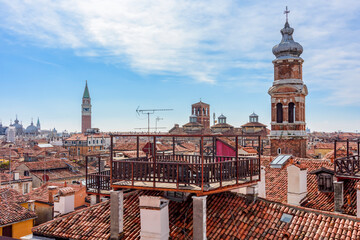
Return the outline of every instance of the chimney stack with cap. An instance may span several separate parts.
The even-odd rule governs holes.
[[[307,193],[307,171],[306,167],[298,162],[287,167],[288,181],[288,189],[287,200],[288,204],[299,206],[301,201],[302,200],[306,197]]]
[[[110,191],[110,238],[111,240],[115,240],[119,239],[119,238],[123,232],[123,221],[124,223],[123,217],[124,213],[123,204],[123,191]]]

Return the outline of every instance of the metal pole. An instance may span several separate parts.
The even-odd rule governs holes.
[[[114,168],[113,163],[113,137],[114,136],[110,135],[110,141],[111,139],[110,148],[110,154],[111,152],[110,161],[110,187],[113,183],[113,166]]]
[[[88,156],[85,157],[86,161],[86,180],[85,184],[86,188],[86,192],[88,189]]]
[[[347,146],[347,159],[349,156],[349,139],[347,139],[347,144],[346,142]]]
[[[261,179],[261,137],[259,134],[258,139],[258,145],[259,143],[258,150],[258,158],[259,156],[258,163],[259,179],[260,181]]]
[[[337,153],[336,155],[337,151],[336,152],[337,144],[337,140],[335,140],[334,143],[334,162],[337,156]]]
[[[174,159],[172,160],[175,160],[175,137],[172,138],[173,146],[173,157]]]

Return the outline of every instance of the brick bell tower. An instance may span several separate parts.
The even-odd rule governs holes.
[[[85,133],[87,129],[91,128],[91,99],[89,93],[88,87],[87,84],[87,80],[82,100],[82,106],[81,104],[82,110],[82,133]]]
[[[274,81],[268,92],[271,97],[271,131],[270,135],[271,147],[271,155],[275,156],[279,154],[291,154],[294,156],[303,158],[306,157],[307,138],[306,133],[305,110],[305,98],[308,93],[307,87],[302,80],[302,64],[304,61],[300,56],[303,51],[302,45],[294,41],[292,35],[295,30],[289,26],[288,19],[289,12],[286,6],[286,22],[284,28],[281,30],[282,38],[281,42],[272,49],[273,53],[277,58],[273,60],[274,68]]]

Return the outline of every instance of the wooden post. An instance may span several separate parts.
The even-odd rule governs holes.
[[[216,140],[214,136],[212,137],[213,143],[213,162],[216,162],[215,157],[216,159]]]
[[[173,144],[173,160],[175,160],[175,137],[172,138]]]
[[[347,158],[349,158],[349,139],[348,138],[346,143],[347,145]]]
[[[258,139],[258,145],[259,143],[258,148],[258,166],[259,176],[259,180],[261,180],[261,137],[259,134]]]
[[[88,189],[88,156],[85,157],[86,161],[86,184],[85,182],[86,188],[86,192]]]
[[[137,141],[137,161],[139,157],[139,136],[136,137]]]
[[[235,152],[236,156],[235,154],[236,168],[236,184],[238,184],[238,136],[236,136],[235,138],[235,142],[236,154]]]
[[[337,147],[337,140],[335,140],[334,143],[334,163],[337,156],[336,152],[338,151],[336,151]]]
[[[153,164],[154,162],[153,171],[153,185],[154,189],[156,185],[156,180],[155,182],[156,178],[155,179],[156,171],[156,136],[154,136],[153,139]]]
[[[203,148],[204,141],[203,140],[203,136],[201,136],[201,145],[200,143],[201,151],[201,190],[203,193],[203,173],[204,163]]]

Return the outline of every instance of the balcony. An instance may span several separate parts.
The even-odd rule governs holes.
[[[230,136],[200,135],[111,135],[111,146],[110,169],[105,171],[98,171],[97,173],[87,174],[87,182],[88,192],[103,194],[112,189],[137,189],[195,193],[199,196],[233,189],[253,184],[260,180],[260,164],[261,140],[260,136],[250,136],[234,135]],[[135,146],[132,150],[134,157],[119,157],[124,151],[116,147],[114,143],[125,142],[129,145]],[[241,146],[251,142],[254,152],[248,156],[244,156]],[[191,151],[184,150],[181,146],[186,144],[194,147]],[[226,141],[219,140],[226,137]]]
[[[354,141],[348,140],[344,141],[340,141],[336,140],[334,143],[334,170],[336,177],[342,178],[353,179],[360,179],[360,147],[359,149],[360,144],[360,140]],[[343,150],[338,150],[340,145]],[[346,156],[337,156],[341,154]]]

